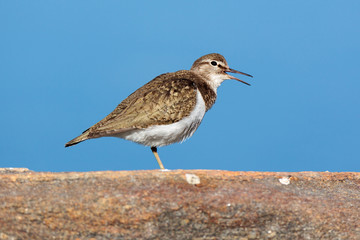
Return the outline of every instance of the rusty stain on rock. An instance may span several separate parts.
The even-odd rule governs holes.
[[[360,173],[301,172],[295,173],[257,172],[237,172],[212,170],[134,171],[120,171],[57,173],[33,172],[28,170],[0,169],[0,239],[360,239]],[[286,186],[278,182],[285,177],[291,183]]]

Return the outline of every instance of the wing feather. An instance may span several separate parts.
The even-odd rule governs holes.
[[[115,110],[102,120],[89,129],[88,138],[95,138],[105,136],[111,136],[118,133],[135,129],[140,129],[155,125],[159,125],[175,123],[184,117],[189,116],[196,103],[196,84],[190,80],[188,74],[181,74],[179,78],[178,72],[161,75],[137,90],[118,105]]]

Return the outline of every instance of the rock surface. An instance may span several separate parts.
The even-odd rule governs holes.
[[[360,173],[300,172],[296,173],[274,172],[237,172],[210,170],[136,171],[77,172],[61,173],[34,172],[23,169],[0,169],[0,239],[244,239],[360,239]]]

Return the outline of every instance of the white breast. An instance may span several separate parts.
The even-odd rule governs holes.
[[[196,104],[190,115],[175,123],[167,125],[156,125],[149,127],[145,129],[139,129],[133,130],[120,134],[116,136],[124,139],[148,146],[163,146],[177,142],[181,142],[193,135],[196,130],[200,124],[203,118],[206,111],[205,103],[199,90],[197,90],[197,97]]]

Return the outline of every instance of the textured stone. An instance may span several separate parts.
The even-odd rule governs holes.
[[[43,172],[33,172],[26,169],[0,169],[0,239],[360,239],[360,173],[301,172],[297,173],[251,172],[238,172],[207,170],[144,171],[47,173]]]

